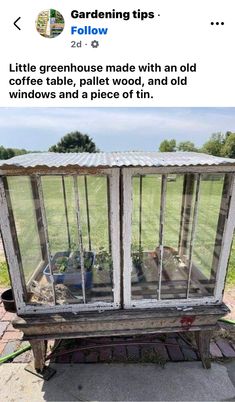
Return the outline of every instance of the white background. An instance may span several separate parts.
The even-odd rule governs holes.
[[[235,106],[235,37],[234,33],[235,1],[199,0],[128,1],[62,1],[41,1],[34,2],[26,0],[4,2],[4,9],[1,20],[1,45],[0,106],[41,106],[45,107],[64,106],[200,106]],[[188,86],[156,86],[152,89],[154,93],[154,99],[134,101],[129,99],[86,101],[80,99],[70,100],[26,100],[22,99],[16,100],[9,99],[8,93],[9,89],[9,63],[17,63],[45,64],[68,64],[72,62],[76,64],[143,64],[148,62],[162,64],[174,64],[197,63],[197,73],[188,74]],[[143,21],[132,19],[128,21],[118,20],[77,20],[71,18],[71,10],[87,11],[92,10],[109,11],[114,8],[118,11],[131,11],[139,8],[143,11],[155,11],[156,18]],[[66,23],[64,32],[55,39],[47,39],[40,36],[35,29],[35,21],[39,12],[48,8],[55,8],[63,14]],[[108,27],[109,31],[108,35],[100,38],[100,45],[98,49],[93,49],[89,46],[76,49],[71,49],[70,44],[73,39],[70,34],[71,25],[102,27]],[[12,23],[20,16],[21,32],[16,29]],[[225,26],[211,26],[211,21],[223,21]],[[117,91],[115,87],[102,88],[102,90]],[[93,38],[86,38],[76,37],[89,43]],[[41,87],[33,89],[42,91],[48,89]],[[160,77],[152,73],[149,77]],[[129,77],[136,76],[130,72]],[[130,87],[122,89],[128,91]],[[167,74],[162,73],[162,78]],[[64,76],[64,72],[59,75]],[[72,78],[76,77],[68,74]],[[181,73],[182,77],[186,74]]]

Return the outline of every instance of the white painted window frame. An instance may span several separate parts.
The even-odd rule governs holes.
[[[119,309],[121,305],[120,296],[120,216],[119,193],[119,188],[120,168],[111,168],[109,169],[99,169],[97,174],[87,171],[86,175],[109,177],[110,215],[111,223],[110,221],[112,250],[113,270],[113,302],[96,302],[84,304],[43,305],[31,304],[25,303],[23,296],[23,289],[17,257],[15,253],[8,216],[8,209],[2,176],[0,176],[0,207],[2,212],[0,214],[0,225],[4,240],[4,245],[8,262],[12,284],[13,288],[17,311],[19,315],[69,312],[78,313],[82,311],[98,311]],[[50,176],[56,174],[51,174],[39,173],[39,176]],[[73,176],[70,174],[59,172],[57,176],[66,175]],[[84,175],[84,173],[79,171],[75,173],[77,176]],[[29,177],[29,175],[22,175],[18,177]]]
[[[123,303],[125,309],[166,307],[168,306],[181,307],[212,304],[219,304],[222,302],[223,292],[233,236],[235,224],[235,174],[233,169],[226,167],[220,167],[213,166],[204,168],[203,167],[155,168],[151,167],[147,168],[122,168],[123,182],[123,197],[124,201],[123,212],[123,255],[124,259],[123,280]],[[132,220],[132,190],[133,192],[132,180],[133,176],[140,174],[144,175],[159,174],[163,175],[166,174],[194,173],[196,174],[209,173],[229,173],[233,174],[230,190],[231,200],[223,235],[222,245],[217,272],[214,294],[213,296],[196,298],[163,300],[154,299],[132,300],[131,295],[131,282],[132,260],[131,256]]]

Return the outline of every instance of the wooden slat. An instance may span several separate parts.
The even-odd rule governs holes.
[[[188,273],[188,279],[187,292],[186,296],[188,300],[189,297],[190,287],[191,280],[192,264],[192,259],[194,242],[196,230],[197,221],[198,211],[199,198],[200,184],[200,173],[197,177],[196,190],[195,196],[195,200],[193,216],[192,226],[190,242],[189,250],[189,254]]]
[[[70,228],[68,216],[67,198],[66,194],[65,181],[63,174],[62,176],[62,187],[64,203],[65,215],[66,223],[67,235],[68,241],[68,245],[69,249],[71,249],[71,245]]]
[[[106,188],[107,186],[107,201],[108,219],[108,245],[110,255],[112,252],[112,248],[111,233],[111,222],[112,218],[111,213],[110,193],[110,187],[111,189],[110,182],[110,178],[107,174]]]
[[[30,179],[31,183],[31,187],[33,196],[33,200],[35,209],[36,221],[38,232],[40,243],[42,258],[45,263],[49,262],[48,261],[46,247],[46,240],[43,225],[42,221],[43,222],[41,209],[37,184],[37,179],[35,176],[31,176]]]
[[[194,174],[185,174],[184,178],[183,191],[182,200],[181,217],[180,228],[179,241],[179,245],[178,249],[179,251],[179,255],[181,256],[186,254],[188,249],[188,245],[190,232],[190,226],[192,210],[193,194],[194,190],[195,176]]]
[[[88,243],[89,251],[93,250],[92,249],[91,238],[91,233],[90,218],[89,207],[88,190],[87,176],[85,175],[84,174],[84,179],[85,195],[86,207],[87,225],[88,239]]]
[[[159,277],[158,296],[158,300],[162,299],[161,298],[161,286],[162,276],[163,264],[164,244],[164,222],[165,216],[166,196],[167,181],[167,177],[166,175],[162,175],[161,190],[161,201],[160,212],[159,233],[159,247],[160,251],[159,272]]]
[[[213,255],[213,259],[212,264],[210,277],[215,280],[216,274],[218,268],[219,262],[219,258],[222,245],[222,241],[225,227],[225,223],[227,218],[228,210],[230,202],[230,196],[232,180],[232,176],[229,174],[225,174],[221,200],[220,209],[217,226],[215,242]]]
[[[47,262],[48,260],[49,271],[52,289],[53,300],[54,306],[56,303],[56,297],[54,280],[52,266],[52,262],[50,247],[49,237],[48,233],[48,229],[44,199],[42,187],[41,178],[42,177],[38,176],[36,178],[37,182],[37,185],[39,200],[41,212],[42,222],[46,244]]]
[[[85,276],[84,257],[83,241],[82,232],[81,222],[80,209],[79,196],[78,189],[77,176],[73,176],[74,186],[75,206],[76,210],[76,214],[78,233],[79,248],[80,256],[81,270],[82,282],[82,286],[83,302],[85,305],[86,301],[85,284]]]
[[[140,175],[139,180],[139,253],[141,253],[142,245],[142,200],[143,182],[143,177],[144,176]]]
[[[16,255],[18,261],[19,275],[20,273],[21,282],[23,290],[23,298],[25,302],[27,299],[27,291],[26,287],[24,271],[23,267],[22,260],[18,238],[13,209],[11,199],[7,178],[3,176],[2,180],[4,188],[7,205],[9,222],[11,234],[14,247],[14,251]]]

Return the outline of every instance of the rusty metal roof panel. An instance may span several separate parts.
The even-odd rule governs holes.
[[[56,168],[69,166],[86,167],[126,167],[130,166],[153,167],[160,167],[175,166],[179,167],[188,166],[215,166],[226,165],[235,166],[235,159],[217,157],[205,154],[190,152],[137,152],[89,153],[56,153],[49,152],[45,153],[32,153],[14,157],[8,160],[0,161],[0,168],[4,169],[10,167],[21,168],[52,167]]]

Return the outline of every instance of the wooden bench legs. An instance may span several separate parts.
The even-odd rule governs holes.
[[[45,366],[45,362],[47,347],[47,340],[31,340],[28,342],[30,342],[32,349],[34,357],[34,366],[36,371],[40,373],[44,371],[43,370]]]
[[[203,367],[207,369],[211,368],[210,353],[210,341],[213,331],[202,330],[200,331],[195,331],[195,338],[198,349],[202,363]],[[45,367],[45,362],[47,347],[47,340],[30,340],[30,344],[31,344],[34,357],[34,368],[38,373],[42,373]]]
[[[211,368],[210,353],[210,341],[213,331],[207,331],[203,330],[201,331],[196,331],[195,334],[195,338],[196,342],[200,355],[203,367],[207,369]]]

